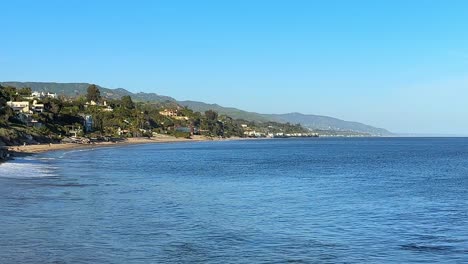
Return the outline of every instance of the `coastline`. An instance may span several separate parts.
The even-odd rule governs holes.
[[[46,152],[64,150],[84,149],[93,148],[110,147],[130,145],[158,143],[200,142],[211,141],[245,140],[245,138],[228,138],[222,139],[203,136],[194,136],[190,139],[180,138],[164,135],[157,135],[159,136],[148,138],[144,137],[132,138],[128,138],[120,142],[101,142],[90,144],[63,143],[51,144],[26,145],[22,146],[5,146],[2,150],[6,150],[9,155],[8,159],[0,160],[0,164],[8,161],[17,157],[22,157]]]

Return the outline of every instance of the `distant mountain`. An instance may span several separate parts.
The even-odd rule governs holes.
[[[225,107],[215,104],[209,104],[201,102],[193,101],[178,101],[179,105],[185,106],[195,111],[202,112],[209,110],[213,110],[218,112],[218,113],[226,115],[231,117],[235,119],[241,119],[249,121],[265,122],[272,121],[271,119],[261,114],[253,112],[249,112],[235,108],[229,107]]]
[[[219,105],[193,101],[179,101],[178,103],[184,106],[186,106],[196,111],[202,112],[210,109],[237,119],[242,119],[250,121],[254,121],[265,122],[272,121],[295,124],[299,123],[307,128],[319,130],[326,130],[349,131],[381,136],[392,136],[392,133],[384,129],[374,127],[360,123],[341,120],[333,117],[313,115],[307,115],[298,113],[280,114],[261,114],[253,112],[249,112],[230,107],[223,107]]]
[[[384,129],[373,127],[362,123],[346,121],[331,117],[314,115],[306,115],[298,113],[280,114],[263,114],[241,110],[236,108],[229,107],[225,107],[215,104],[210,104],[194,101],[178,101],[172,97],[160,95],[153,93],[133,93],[122,88],[111,89],[98,86],[102,96],[114,99],[120,99],[122,96],[129,95],[136,101],[162,103],[178,103],[179,105],[186,106],[195,111],[203,112],[209,110],[213,110],[236,119],[243,119],[248,121],[265,122],[271,121],[280,122],[288,122],[294,124],[299,123],[305,127],[312,129],[325,130],[348,131],[380,136],[390,136],[394,134]],[[34,91],[45,91],[57,93],[58,95],[73,96],[78,96],[86,94],[89,83],[65,83],[43,82],[0,82],[1,85],[6,86],[8,85],[20,88],[23,87],[29,87]]]
[[[71,96],[69,97],[83,95],[87,94],[87,89],[90,83],[65,83],[43,82],[0,82],[0,85],[7,86],[12,86],[20,88],[23,87],[30,87],[34,91],[46,91],[59,94],[57,95]],[[101,95],[109,98],[116,99],[120,99],[122,96],[129,95],[136,101],[148,102],[163,102],[168,101],[173,102],[177,101],[174,98],[166,96],[159,95],[154,93],[133,93],[129,91],[122,88],[112,89],[102,87],[98,86],[101,92]]]
[[[294,124],[299,123],[305,127],[311,129],[326,130],[349,131],[367,133],[372,135],[385,136],[389,136],[394,135],[386,129],[379,128],[356,122],[346,121],[331,117],[326,116],[312,115],[307,115],[299,113],[289,113],[287,114],[278,114],[264,115],[270,118],[279,122],[289,122]]]

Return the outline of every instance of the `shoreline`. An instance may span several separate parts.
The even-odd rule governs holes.
[[[67,150],[98,148],[122,146],[144,144],[171,143],[188,142],[186,143],[195,142],[224,141],[243,140],[247,138],[228,138],[222,139],[203,136],[194,136],[190,139],[180,138],[164,135],[157,135],[159,136],[148,138],[144,137],[134,138],[128,138],[120,142],[101,142],[90,144],[65,143],[47,144],[16,146],[6,146],[1,148],[11,155],[6,160],[0,160],[0,164],[10,161],[17,157],[22,157],[42,153],[54,151]]]

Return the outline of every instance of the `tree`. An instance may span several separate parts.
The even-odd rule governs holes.
[[[26,87],[18,89],[18,94],[24,97],[25,96],[31,96],[32,92],[32,89],[29,87]]]
[[[127,95],[128,96],[123,96],[121,99],[122,108],[123,107],[127,109],[134,109],[135,107],[135,105],[132,100],[131,97]]]
[[[0,86],[0,124],[5,123],[7,122],[9,118],[13,116],[14,114],[11,108],[7,106],[6,102],[10,99],[9,98],[8,95],[4,89],[4,87]]]
[[[3,107],[0,107],[0,125],[3,124],[7,124],[9,119],[15,115],[14,111],[9,107],[7,106]]]
[[[87,93],[86,98],[88,101],[92,101],[99,102],[101,98],[100,91],[96,85],[92,84],[87,89]]]
[[[6,103],[9,99],[8,95],[4,90],[4,89],[0,84],[0,108],[4,107],[5,105],[6,107]]]
[[[207,110],[209,111],[205,111],[205,115],[207,119],[207,120],[212,121],[217,121],[218,117],[218,113],[212,110]]]
[[[6,87],[1,87],[2,92],[5,97],[7,101],[16,101],[17,97],[18,99],[17,89],[15,87],[9,86],[4,86]]]
[[[58,115],[60,112],[63,106],[62,100],[56,99],[47,98],[44,102],[45,107],[47,110],[55,115]]]

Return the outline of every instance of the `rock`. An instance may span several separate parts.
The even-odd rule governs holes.
[[[11,156],[7,149],[0,148],[0,162],[6,161],[6,160],[10,159]]]

